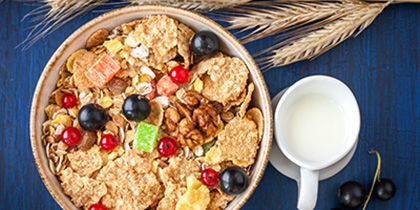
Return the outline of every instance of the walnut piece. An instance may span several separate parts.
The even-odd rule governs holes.
[[[181,99],[186,103],[184,104],[179,101],[175,101],[175,105],[177,109],[170,107],[165,112],[165,122],[168,132],[172,132],[172,136],[177,138],[182,145],[190,147],[192,149],[199,145],[204,144],[206,140],[205,136],[207,137],[215,135],[217,130],[219,117],[216,110],[208,100],[195,90],[189,90],[184,93]]]

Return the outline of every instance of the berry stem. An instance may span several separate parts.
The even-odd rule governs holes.
[[[381,160],[379,152],[375,151],[377,150],[372,150],[368,152],[370,153],[368,154],[376,153],[378,160],[376,172],[374,177],[373,182],[365,203],[362,210],[365,210],[370,199],[375,185],[377,178],[379,181],[379,174],[381,170]]]

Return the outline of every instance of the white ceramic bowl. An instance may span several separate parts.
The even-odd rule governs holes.
[[[45,67],[37,85],[33,98],[31,112],[30,123],[31,143],[35,161],[41,177],[52,196],[63,209],[77,209],[70,200],[64,193],[56,176],[50,171],[46,154],[41,138],[42,134],[42,124],[45,120],[44,108],[48,105],[48,101],[49,95],[55,88],[56,81],[58,80],[60,67],[71,53],[78,49],[85,48],[86,39],[95,31],[102,28],[111,29],[122,24],[151,15],[165,14],[187,25],[196,31],[205,30],[213,31],[219,37],[220,47],[221,51],[229,55],[238,57],[244,61],[250,71],[250,80],[255,83],[252,105],[261,109],[264,117],[264,134],[261,143],[257,159],[253,167],[250,179],[250,185],[246,191],[232,201],[226,209],[238,209],[243,206],[258,184],[264,172],[268,159],[272,138],[273,123],[272,112],[269,94],[263,77],[258,67],[252,57],[233,35],[216,23],[206,17],[190,11],[173,7],[165,6],[149,5],[151,6],[135,6],[111,11],[92,20],[81,27],[70,36],[64,42],[53,55]]]

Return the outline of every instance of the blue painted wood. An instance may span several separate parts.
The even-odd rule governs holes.
[[[367,187],[371,184],[376,167],[376,156],[367,154],[367,150],[376,149],[382,154],[382,176],[393,179],[398,189],[396,197],[386,203],[373,198],[367,209],[420,209],[420,168],[420,142],[420,4],[399,4],[388,7],[358,38],[348,40],[313,61],[306,61],[271,70],[264,74],[271,96],[301,78],[312,74],[327,74],[341,79],[352,89],[359,103],[362,117],[362,123],[359,146],[352,160],[344,170],[332,178],[320,183],[317,210],[327,210],[339,205],[335,194],[339,186],[347,180],[357,180]],[[29,112],[32,96],[39,76],[48,60],[63,40],[79,27],[100,14],[92,12],[70,22],[36,44],[26,52],[14,48],[28,34],[23,30],[31,26],[27,21],[21,22],[22,17],[35,7],[29,5],[12,1],[2,1],[0,5],[0,21],[1,25],[0,40],[0,106],[0,209],[60,209],[46,189],[37,171],[31,150],[29,136]],[[260,184],[243,209],[296,209],[297,188],[294,182],[279,173],[269,164]],[[253,54],[272,45],[275,40],[268,38],[246,45],[247,49]]]

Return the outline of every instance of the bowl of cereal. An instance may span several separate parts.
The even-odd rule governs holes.
[[[240,209],[251,195],[261,178],[266,166],[271,145],[273,121],[269,95],[262,75],[252,57],[233,35],[211,20],[194,12],[173,7],[156,5],[129,7],[109,12],[94,19],[77,30],[61,45],[48,62],[38,82],[33,98],[30,123],[31,141],[34,157],[39,173],[50,193],[63,209]]]

